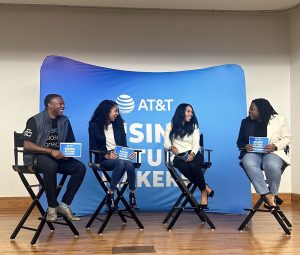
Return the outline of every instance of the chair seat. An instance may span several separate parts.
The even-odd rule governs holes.
[[[202,168],[205,169],[207,169],[211,167],[212,163],[210,162],[203,162]]]
[[[195,198],[193,194],[197,187],[197,186],[186,179],[182,179],[180,175],[172,164],[166,163],[167,168],[169,172],[177,184],[180,190],[181,190],[181,194],[163,221],[163,224],[167,224],[168,220],[172,218],[171,223],[166,227],[169,231],[171,230],[179,217],[184,210],[194,210],[197,215],[200,219],[202,223],[206,222],[213,231],[216,228],[208,216],[201,207]],[[192,206],[190,207],[185,206],[189,203]],[[187,184],[184,182],[188,182]]]
[[[291,224],[285,215],[282,210],[277,210],[279,211],[272,212],[270,210],[260,209],[260,206],[265,202],[263,197],[261,196],[252,208],[245,208],[244,210],[249,212],[248,214],[242,223],[239,228],[239,231],[243,231],[244,229],[255,214],[257,212],[271,212],[279,224],[287,235],[289,236],[291,235],[291,231],[290,230],[292,226]],[[288,165],[288,164],[284,162],[282,166],[282,173]],[[277,196],[276,195],[276,199],[280,204],[284,201]],[[242,161],[240,161],[239,164],[245,172],[245,169]],[[264,171],[263,166],[261,163],[260,167],[262,171]],[[268,182],[266,178],[265,181],[268,186]],[[247,177],[249,178],[249,177],[246,172]]]
[[[106,197],[103,197],[95,211],[86,225],[86,228],[89,230],[95,219],[96,219],[102,222],[97,234],[102,234],[107,225],[111,218],[114,213],[117,213],[123,222],[126,223],[127,221],[125,217],[133,219],[140,229],[144,229],[144,227],[133,210],[125,199],[124,197],[124,193],[128,186],[128,180],[124,181],[119,181],[122,187],[116,189],[116,194],[117,196],[115,200],[115,205],[117,208],[120,201],[125,207],[125,209],[116,209],[118,210],[113,209],[105,210],[105,218],[100,218],[99,215],[101,211],[104,207],[106,201]],[[111,182],[111,177],[108,172],[112,172],[112,169],[106,169],[102,166],[101,162],[98,164],[98,155],[104,152],[90,149],[89,152],[89,156],[90,162],[88,163],[89,167],[93,170],[93,172],[100,186],[103,190],[106,195],[108,191],[106,184]],[[133,162],[134,168],[138,168],[141,166],[139,154],[143,151],[139,150],[134,150],[137,154],[137,162]],[[127,213],[129,214],[123,214],[123,212]]]
[[[37,170],[35,166],[30,165],[26,166],[28,165],[14,165],[11,167],[15,170],[13,171],[24,173],[33,174],[37,172]]]
[[[30,244],[34,245],[39,237],[45,225],[47,225],[52,232],[55,229],[52,223],[46,221],[47,213],[42,206],[39,200],[45,191],[44,186],[44,182],[40,174],[37,170],[37,166],[29,165],[19,164],[19,159],[24,158],[23,138],[23,134],[21,133],[14,132],[14,155],[15,163],[16,164],[12,165],[13,170],[17,172],[21,180],[29,194],[32,199],[32,201],[22,218],[11,235],[10,239],[14,240],[22,228],[23,229],[33,231],[35,232]],[[39,222],[38,227],[36,228],[29,227],[25,225],[34,208],[37,208],[40,214],[38,218]],[[67,225],[73,233],[75,237],[79,235],[77,230],[71,221],[64,217],[65,223],[61,222],[55,222],[56,224]],[[56,195],[58,196],[67,177],[67,175],[63,175],[56,189]],[[26,177],[27,174],[31,174],[35,176],[39,184],[30,184]],[[39,187],[37,192],[32,189],[35,187]]]
[[[170,231],[173,227],[183,210],[194,210],[200,219],[202,223],[207,222],[211,229],[214,230],[215,228],[214,224],[213,224],[208,216],[201,207],[193,195],[194,192],[197,188],[197,186],[184,177],[182,179],[182,174],[178,173],[172,163],[171,156],[172,152],[169,150],[164,150],[165,161],[165,165],[181,191],[181,194],[168,213],[163,221],[163,224],[167,224],[168,221],[172,218],[170,224],[166,227]],[[208,149],[204,149],[203,134],[200,134],[200,138],[199,142],[200,148],[200,152],[204,158],[208,158],[200,166],[204,174],[212,165],[211,158],[211,154],[212,150]],[[208,157],[204,157],[204,153],[205,151]],[[189,203],[192,207],[185,207]]]

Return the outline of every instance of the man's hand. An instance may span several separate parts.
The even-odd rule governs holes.
[[[55,149],[51,150],[51,154],[50,152],[51,156],[52,156],[56,159],[58,160],[61,159],[66,159],[64,155],[61,151],[57,150],[53,150]]]

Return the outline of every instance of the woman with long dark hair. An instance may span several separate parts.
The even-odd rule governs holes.
[[[135,190],[136,189],[135,185],[136,177],[135,169],[133,163],[129,160],[119,159],[114,150],[116,145],[127,147],[126,135],[124,127],[124,122],[121,116],[120,117],[118,106],[116,102],[109,100],[103,100],[95,110],[93,115],[89,123],[89,137],[90,149],[108,152],[104,154],[100,154],[98,159],[104,168],[112,171],[110,186],[106,199],[106,203],[109,208],[114,208],[114,194],[116,190],[116,186],[122,177],[125,171],[127,174],[130,192],[129,199],[130,206],[135,209],[136,205]],[[130,160],[135,157],[135,153],[129,156]]]
[[[289,164],[290,160],[288,151],[286,150],[291,141],[291,134],[285,117],[278,115],[268,100],[260,98],[252,101],[249,109],[249,113],[248,117],[242,120],[238,138],[237,145],[240,150],[240,158],[246,173],[258,194],[263,196],[270,210],[276,210],[279,208],[276,202],[276,197],[278,193],[282,172],[282,167],[284,163]],[[263,153],[253,152],[253,145],[249,143],[249,136],[260,137],[265,137],[269,138],[269,144],[264,147]],[[261,170],[261,166],[263,168],[268,184],[266,184],[264,175]]]
[[[169,149],[175,156],[173,164],[185,177],[198,186],[201,192],[201,200],[200,204],[203,209],[207,208],[208,200],[208,196],[212,197],[214,195],[214,191],[205,183],[204,175],[202,170],[203,156],[199,151],[200,147],[200,134],[198,122],[192,106],[189,104],[183,103],[178,106],[172,119],[170,124],[168,124],[166,128],[164,145],[165,149]]]

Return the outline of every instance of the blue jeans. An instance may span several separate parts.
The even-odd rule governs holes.
[[[136,175],[134,166],[132,162],[127,160],[117,159],[104,159],[102,162],[102,166],[107,170],[112,170],[111,180],[110,185],[110,189],[112,190],[116,190],[116,187],[118,183],[126,170],[129,187],[130,190],[135,190]]]
[[[282,168],[284,161],[280,157],[275,154],[271,153],[266,154],[256,153],[246,153],[241,161],[242,161],[245,171],[254,187],[256,191],[259,195],[263,195],[270,192],[274,195],[278,194],[279,187],[281,179],[282,172]],[[265,182],[265,178],[263,173],[261,169],[261,165],[264,170],[267,182]]]

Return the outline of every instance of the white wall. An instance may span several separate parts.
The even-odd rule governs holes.
[[[300,133],[299,135],[300,127],[299,113],[300,103],[300,49],[300,8],[290,15],[290,41],[291,63],[291,124],[293,131],[293,143],[292,147],[294,152],[294,157],[292,157],[292,165],[294,170],[292,173],[292,192],[300,194],[300,187],[299,183],[300,177],[300,170],[299,172],[300,164],[299,152],[300,150]]]
[[[234,14],[158,11],[105,10],[83,8],[15,7],[0,7],[0,78],[2,93],[0,112],[2,119],[0,128],[1,140],[0,146],[1,152],[0,168],[2,172],[0,180],[0,196],[16,196],[27,195],[18,178],[11,168],[13,159],[12,148],[12,130],[22,131],[28,117],[38,112],[39,106],[39,70],[42,60],[49,54],[61,55],[92,64],[122,69],[152,71],[185,70],[229,63],[238,63],[244,68],[246,76],[248,105],[252,98],[265,97],[269,99],[277,111],[290,119],[290,74],[288,29],[289,25],[289,16],[281,14]],[[287,171],[284,176],[281,187],[281,192],[291,192],[291,171]]]

